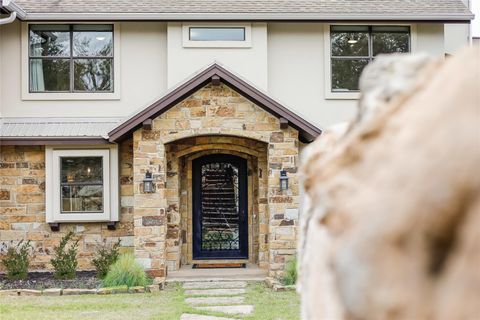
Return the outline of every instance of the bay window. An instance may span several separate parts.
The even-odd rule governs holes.
[[[359,88],[359,79],[362,71],[367,64],[374,60],[377,55],[381,54],[410,52],[411,45],[410,26],[369,26],[335,25],[330,27],[330,77],[330,86],[329,90],[333,93],[338,92],[358,92]]]

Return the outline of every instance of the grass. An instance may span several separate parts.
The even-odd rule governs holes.
[[[222,314],[197,311],[185,304],[183,290],[180,285],[168,285],[166,289],[158,293],[140,294],[122,294],[101,296],[95,295],[47,297],[42,296],[36,297],[1,297],[0,302],[0,319],[5,320],[24,320],[32,319],[37,320],[56,319],[61,320],[66,319],[99,320],[147,319],[170,320],[179,320],[181,313],[198,313],[206,315],[226,316]],[[255,305],[254,314],[244,317],[227,316],[229,317],[250,320],[292,320],[299,319],[299,299],[295,292],[291,291],[283,292],[273,292],[262,284],[249,284],[247,290],[246,303]]]

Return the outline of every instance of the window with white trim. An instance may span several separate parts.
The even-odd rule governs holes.
[[[33,93],[46,92],[87,92],[91,93],[102,92],[113,92],[114,88],[113,83],[114,54],[113,25],[80,24],[76,25],[46,24],[29,24],[28,50],[29,64],[29,92]]]
[[[46,164],[47,184],[47,222],[67,222],[84,221],[88,222],[101,221],[118,221],[118,175],[116,162],[118,157],[116,148],[100,149],[61,149],[47,148]]]
[[[230,23],[226,24],[187,24],[183,25],[183,47],[212,48],[220,48],[251,47],[251,24],[243,24]]]
[[[411,48],[410,26],[370,26],[338,25],[331,25],[330,30],[330,86],[329,90],[333,93],[352,92],[358,92],[359,88],[359,80],[361,73],[366,65],[375,59],[377,55],[381,54],[410,52]]]

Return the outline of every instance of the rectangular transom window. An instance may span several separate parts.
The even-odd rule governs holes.
[[[190,41],[245,41],[245,27],[189,27],[189,37]]]
[[[46,150],[46,175],[47,218],[48,222],[67,222],[84,221],[88,222],[101,221],[116,221],[118,217],[118,166],[118,153],[117,148],[95,149],[55,149],[49,146]]]
[[[358,92],[359,88],[359,80],[361,73],[366,65],[370,62],[374,60],[376,56],[380,54],[399,53],[405,53],[411,51],[410,26],[330,26],[330,33],[331,57],[331,92]]]
[[[113,61],[114,57],[113,38],[113,25],[95,25],[91,24],[73,25],[61,25],[35,24],[29,26],[29,92],[113,92]]]

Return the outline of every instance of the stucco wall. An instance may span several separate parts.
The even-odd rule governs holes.
[[[119,23],[121,48],[120,57],[121,96],[119,100],[99,100],[67,101],[63,100],[49,101],[41,101],[35,100],[29,101],[21,100],[21,23],[17,22],[0,27],[0,55],[2,69],[0,73],[1,93],[0,107],[2,117],[123,117],[148,104],[160,96],[167,88],[166,75],[166,24],[157,22],[125,22]]]
[[[0,84],[0,112],[3,117],[123,117],[147,105],[165,92],[167,88],[176,84],[201,68],[215,61],[219,62],[261,88],[267,91],[275,98],[319,127],[324,127],[351,119],[355,112],[357,100],[334,100],[325,98],[325,80],[324,25],[312,23],[252,23],[252,48],[184,48],[182,40],[182,23],[140,22],[119,22],[121,43],[121,96],[119,100],[83,101],[21,101],[21,24],[17,22],[0,27]],[[444,39],[444,28],[442,24],[417,24],[416,51],[424,51],[436,56],[443,56],[445,52]]]

